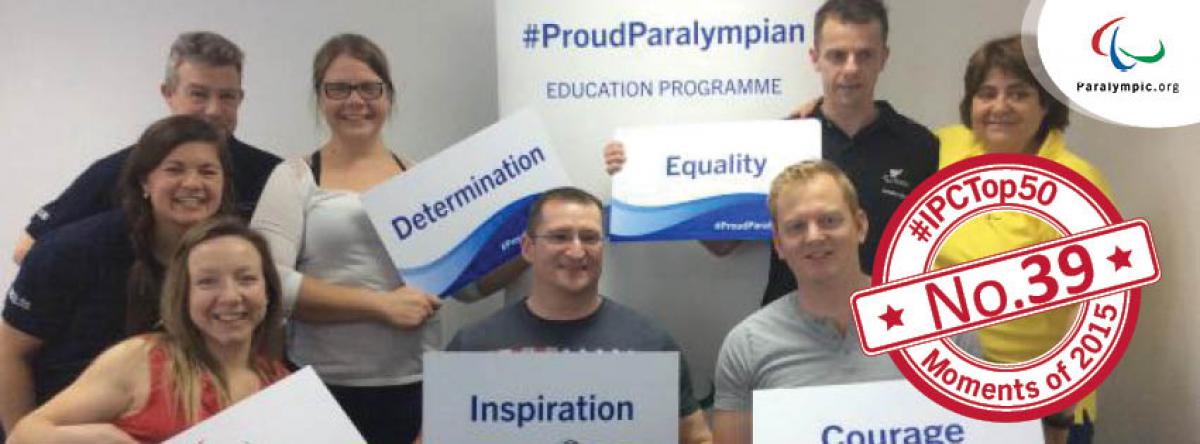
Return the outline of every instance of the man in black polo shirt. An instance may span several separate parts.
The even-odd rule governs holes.
[[[822,156],[845,171],[859,192],[859,199],[868,216],[868,234],[860,249],[860,263],[865,273],[871,274],[876,251],[889,219],[904,199],[917,185],[936,171],[938,163],[937,139],[926,128],[899,114],[887,102],[874,100],[875,84],[886,63],[889,51],[886,43],[888,30],[887,11],[879,0],[828,0],[817,12],[815,22],[815,38],[810,57],[815,68],[822,76],[823,95],[811,114],[822,122]],[[797,288],[794,276],[773,249],[768,284],[763,296],[763,305]]]
[[[241,87],[243,54],[237,46],[224,37],[212,32],[188,32],[180,35],[171,46],[164,81],[159,89],[171,113],[202,116],[214,123],[229,137],[228,146],[233,169],[232,178],[238,212],[247,219],[251,216],[265,181],[280,159],[276,156],[244,143],[233,136],[237,121],[237,113],[244,95]],[[13,256],[14,261],[19,264],[37,238],[54,229],[115,207],[118,200],[115,193],[118,176],[131,148],[127,147],[96,161],[70,184],[60,195],[37,211],[19,237]]]
[[[815,40],[810,52],[811,61],[822,80],[823,96],[809,109],[802,110],[792,117],[814,117],[822,122],[822,156],[843,170],[859,192],[859,200],[868,217],[868,234],[860,249],[860,264],[864,272],[871,274],[876,251],[887,222],[903,200],[917,185],[936,171],[938,164],[938,147],[936,137],[924,127],[897,113],[887,102],[875,100],[875,84],[886,63],[889,51],[887,45],[888,22],[886,9],[879,0],[828,0],[818,10],[815,20]],[[796,289],[795,277],[772,248],[768,283],[763,295],[764,305]],[[611,174],[619,170],[625,161],[623,147],[618,143],[610,143],[605,149],[606,170]],[[704,246],[715,255],[722,256],[732,251],[741,241],[704,241]]]

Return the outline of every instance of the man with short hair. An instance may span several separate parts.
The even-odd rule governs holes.
[[[938,169],[938,141],[929,130],[895,111],[888,102],[875,99],[875,86],[889,56],[887,11],[880,0],[827,0],[817,11],[814,21],[814,42],[809,52],[810,61],[821,77],[823,95],[788,118],[814,117],[822,123],[822,157],[841,168],[859,192],[859,200],[869,223],[859,257],[863,272],[871,273],[875,254],[889,219],[912,190]],[[763,306],[797,288],[789,268],[772,250],[767,285],[762,296]],[[625,159],[624,150],[618,141],[605,146],[606,169],[611,175],[622,168]],[[704,241],[703,245],[714,255],[724,256],[740,245],[740,241]]]
[[[244,96],[241,84],[244,55],[240,48],[220,34],[204,31],[182,33],[171,46],[166,66],[164,81],[159,88],[171,114],[187,114],[201,116],[213,123],[230,138],[227,144],[232,165],[232,177],[236,209],[247,221],[252,214],[266,179],[280,160],[277,156],[244,143],[233,136],[237,123],[237,113]],[[115,195],[118,176],[131,146],[96,161],[70,184],[60,195],[37,211],[19,237],[13,256],[14,261],[19,264],[38,237],[59,227],[115,207],[119,200]]]
[[[245,144],[232,136],[237,124],[237,112],[244,95],[241,86],[243,53],[237,46],[220,35],[210,32],[188,32],[180,35],[172,45],[160,91],[171,113],[201,116],[213,123],[229,139],[227,145],[230,154],[236,209],[246,220],[252,214],[266,179],[280,159],[274,155]],[[116,194],[118,177],[132,146],[96,161],[54,200],[40,209],[31,219],[14,253],[14,261],[20,263],[36,238],[58,228],[117,207],[120,198]],[[33,361],[43,341],[15,328],[6,321],[0,321],[0,427],[7,430],[38,405],[53,396],[54,392],[35,394]]]
[[[810,114],[822,122],[822,157],[841,168],[859,193],[859,202],[867,217],[868,227],[859,255],[862,270],[869,275],[873,270],[873,262],[885,228],[891,216],[914,188],[936,171],[938,166],[938,141],[929,130],[895,111],[888,102],[875,99],[875,86],[890,53],[887,42],[889,28],[886,9],[880,0],[828,0],[819,8],[815,18],[814,42],[809,54],[813,67],[821,76],[823,94]],[[767,287],[763,295],[763,306],[795,289],[797,285],[788,266],[773,251]]]
[[[751,443],[752,417],[752,394],[754,390],[863,382],[902,378],[901,373],[887,356],[866,357],[860,349],[856,329],[852,322],[849,300],[854,291],[871,286],[871,277],[861,271],[858,249],[867,237],[869,222],[850,179],[830,161],[805,161],[788,167],[774,179],[768,199],[773,225],[773,249],[786,263],[798,285],[797,289],[765,306],[735,326],[726,337],[719,354],[715,378],[716,389],[713,420],[714,433],[717,443]],[[976,354],[980,351],[972,335],[955,338],[957,343]]]
[[[592,351],[679,351],[678,345],[665,329],[629,308],[599,294],[598,286],[603,256],[603,229],[602,204],[596,197],[580,189],[565,186],[545,192],[531,207],[527,229],[521,240],[521,256],[530,263],[532,286],[528,297],[505,308],[484,320],[460,330],[447,347],[447,351],[482,351],[505,350],[583,352]],[[680,356],[679,433],[681,443],[710,443],[712,438],[703,414],[692,394],[691,381],[685,360]]]

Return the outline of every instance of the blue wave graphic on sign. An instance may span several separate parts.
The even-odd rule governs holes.
[[[498,211],[477,228],[458,245],[448,253],[428,264],[410,268],[397,270],[407,282],[425,290],[443,297],[452,294],[518,255],[520,251],[519,239],[526,227],[529,207],[541,193],[535,193],[513,202]]]
[[[617,242],[626,241],[682,240],[700,239],[705,240],[746,240],[767,239],[771,238],[770,218],[765,195],[754,193],[742,193],[711,197],[659,207],[638,206],[615,200],[612,204],[612,219],[610,223],[610,239]]]

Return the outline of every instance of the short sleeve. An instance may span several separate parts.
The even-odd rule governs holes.
[[[720,350],[714,376],[715,390],[714,408],[718,410],[733,411],[752,411],[752,394],[754,386],[750,355],[751,351],[748,337],[744,330],[738,326],[728,334]]]
[[[691,414],[699,409],[699,404],[695,397],[689,368],[687,360],[681,350],[679,353],[679,416],[682,418]]]
[[[39,339],[46,340],[65,330],[70,318],[74,301],[80,290],[77,285],[80,273],[92,269],[70,255],[73,249],[63,247],[61,243],[50,240],[36,243],[25,259],[16,278],[6,295],[3,316],[5,321],[14,328]]]
[[[59,195],[55,199],[41,207],[31,218],[24,231],[36,239],[57,228],[116,207],[116,191],[119,174],[129,150],[127,148],[93,163],[81,174]]]
[[[282,283],[285,313],[290,313],[294,309],[303,277],[296,269],[303,246],[307,202],[317,187],[306,164],[298,158],[279,164],[273,171],[265,184],[250,225],[254,229],[264,236],[268,242],[273,259],[277,266]]]
[[[465,351],[462,347],[462,338],[461,340],[462,333],[462,329],[454,335],[454,336],[445,347],[445,351]]]
[[[679,386],[679,415],[681,418],[689,415],[699,409],[699,405],[695,397],[689,368],[686,357],[677,343],[671,335],[664,330],[660,332],[662,344],[660,348],[663,351],[669,351],[678,352]]]

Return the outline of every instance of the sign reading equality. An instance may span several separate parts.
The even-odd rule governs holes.
[[[802,160],[817,159],[821,156],[820,125],[814,120],[762,121],[692,124],[618,129],[615,138],[625,146],[627,163],[613,178],[610,236],[613,241],[700,240],[738,240],[769,239],[771,235],[771,220],[766,203],[772,179],[786,167]]]
[[[425,359],[423,440],[429,444],[485,442],[498,444],[623,442],[634,443],[673,443],[678,441],[679,354],[675,352],[502,352],[454,352],[426,353]]]
[[[445,298],[519,254],[519,240],[526,224],[528,206],[544,190],[570,184],[536,112],[527,109],[493,125],[424,161],[402,174],[368,191],[363,197],[364,207],[398,271],[408,284]]]

